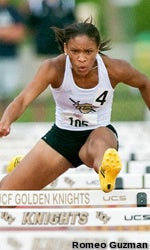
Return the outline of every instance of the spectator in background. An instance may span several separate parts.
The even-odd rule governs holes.
[[[28,0],[29,12],[29,16],[27,21],[27,25],[32,31],[34,36],[35,42],[35,49],[37,54],[40,55],[56,55],[60,53],[60,52],[55,41],[55,36],[53,30],[49,27],[56,26],[62,28],[67,25],[71,23],[75,22],[76,18],[74,13],[75,1],[73,0],[68,1],[64,0]]]
[[[7,0],[0,0],[0,101],[1,105],[0,109],[2,110],[7,102],[10,96],[15,90],[18,86],[18,82],[19,78],[18,69],[19,64],[18,63],[18,48],[25,34],[25,29],[22,16],[20,14],[18,10],[10,5]]]

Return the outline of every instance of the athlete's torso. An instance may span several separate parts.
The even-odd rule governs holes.
[[[59,88],[51,88],[54,99],[56,103],[56,122],[55,122],[57,126],[63,129],[72,130],[86,130],[108,125],[110,122],[113,94],[113,89],[110,82],[106,68],[99,54],[97,56],[98,74],[98,83],[95,87],[86,89],[81,88],[76,85],[73,78],[70,59],[67,55],[66,59],[66,63],[64,77],[62,84]]]

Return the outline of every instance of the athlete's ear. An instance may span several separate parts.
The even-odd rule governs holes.
[[[67,47],[65,42],[64,45],[64,54],[67,55]]]

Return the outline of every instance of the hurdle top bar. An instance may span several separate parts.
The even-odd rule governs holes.
[[[59,207],[70,206],[68,207],[75,206],[96,206],[100,207],[113,206],[135,206],[139,207],[150,206],[150,189],[140,189],[136,190],[114,190],[109,193],[105,193],[100,190],[53,190],[31,191],[0,191],[0,207],[11,206],[25,206],[38,207],[36,206],[45,207]]]
[[[47,230],[54,228],[73,228],[78,227],[76,228],[95,227],[113,227],[122,225],[123,226],[137,226],[141,225],[145,226],[149,226],[150,215],[148,207],[144,208],[135,208],[131,207],[129,208],[111,208],[113,209],[107,208],[89,208],[91,209],[83,208],[66,208],[58,209],[60,208],[50,209],[28,208],[4,209],[0,210],[0,231],[5,229],[12,230],[19,228],[22,230],[30,229]]]
[[[79,172],[75,174],[65,173],[63,174],[54,181],[46,186],[44,189],[49,190],[49,189],[54,190],[58,189],[59,190],[68,190],[80,189],[78,190],[85,189],[100,189],[100,185],[98,175],[95,173],[81,173]],[[143,174],[119,174],[116,181],[116,189],[140,189],[144,188],[145,189],[149,189],[150,187],[150,174],[146,174],[142,175]],[[0,181],[5,175],[7,174],[3,174],[1,175],[0,176]]]

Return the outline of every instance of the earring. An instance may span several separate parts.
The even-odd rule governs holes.
[[[67,55],[67,52],[63,53],[66,55]]]

